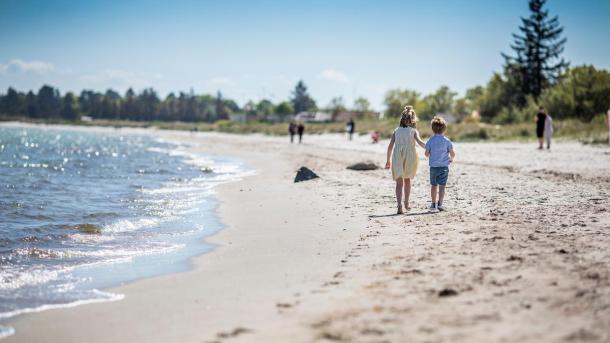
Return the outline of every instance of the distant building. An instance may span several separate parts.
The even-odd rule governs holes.
[[[333,116],[329,113],[323,112],[301,112],[297,114],[296,114],[294,119],[298,121],[309,122],[324,122],[331,121]]]
[[[247,114],[245,113],[236,113],[232,114],[229,114],[229,120],[239,122],[246,122],[247,120]]]
[[[83,122],[91,122],[93,121],[92,117],[88,116],[81,116],[80,120]]]
[[[351,119],[358,120],[368,120],[366,119],[374,120],[378,120],[383,118],[383,113],[381,112],[365,111],[367,112],[355,111],[346,111],[340,112],[336,115],[335,121],[340,122],[346,122]]]

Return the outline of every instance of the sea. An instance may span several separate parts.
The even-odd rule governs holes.
[[[20,314],[101,301],[119,301],[124,295],[104,290],[134,280],[162,274],[189,270],[190,258],[211,251],[214,247],[203,239],[222,228],[215,213],[217,205],[214,195],[215,186],[240,179],[253,172],[241,161],[233,158],[207,155],[193,152],[192,146],[185,143],[166,141],[149,134],[130,131],[21,126],[0,126],[0,338],[13,334],[15,330],[6,324],[9,319]]]

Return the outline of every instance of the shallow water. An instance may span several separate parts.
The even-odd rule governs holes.
[[[105,292],[100,289],[139,278],[188,268],[188,258],[212,249],[201,239],[219,229],[214,213],[213,185],[241,178],[246,172],[241,162],[228,158],[216,158],[190,153],[186,146],[157,140],[149,136],[114,132],[73,131],[56,129],[0,127],[0,316],[0,320],[22,313],[95,301],[119,300],[122,295]],[[0,326],[0,336],[10,334],[10,328]]]

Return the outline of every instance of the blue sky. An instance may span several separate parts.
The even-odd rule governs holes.
[[[276,102],[287,99],[297,80],[303,79],[319,105],[325,106],[333,96],[342,96],[349,106],[357,96],[365,96],[380,110],[385,90],[405,87],[428,93],[445,84],[462,94],[467,88],[486,82],[502,65],[501,51],[509,52],[512,32],[516,32],[522,16],[528,13],[526,0],[350,1],[346,0],[272,1],[96,1],[46,1],[0,0],[0,93],[10,85],[20,90],[37,89],[44,83],[58,87],[62,92],[86,89],[104,90],[110,88],[123,92],[129,87],[139,90],[152,86],[164,97],[169,91],[188,91],[192,88],[197,93],[214,93],[218,90],[242,104],[249,100],[268,98]],[[610,19],[610,0],[548,0],[547,7],[553,15],[558,15],[568,40],[564,57],[574,65],[587,63],[610,70]]]

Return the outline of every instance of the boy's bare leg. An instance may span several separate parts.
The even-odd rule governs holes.
[[[431,185],[431,193],[432,203],[435,204],[436,204],[436,200],[437,190],[438,186]]]
[[[410,208],[409,203],[411,187],[411,181],[409,178],[405,178],[404,181],[404,199],[405,209],[409,209]]]
[[[397,203],[398,213],[402,213],[402,198],[403,184],[403,180],[404,179],[400,178],[396,180],[396,189],[395,187]]]
[[[445,193],[445,185],[439,185],[439,198],[438,202],[441,204],[442,204],[444,199]]]

